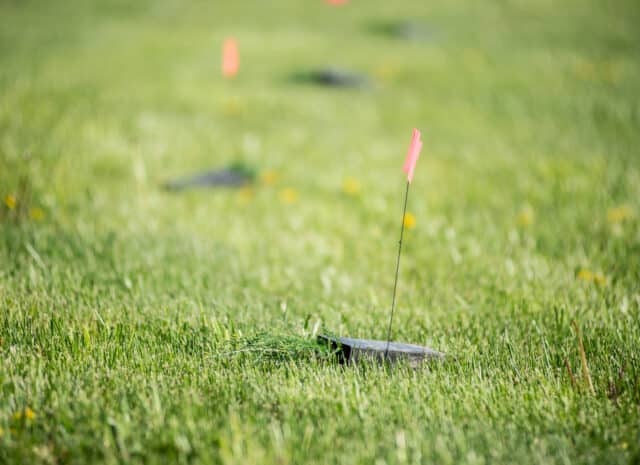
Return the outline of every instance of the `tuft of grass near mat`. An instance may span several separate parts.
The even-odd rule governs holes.
[[[229,358],[239,356],[243,357],[252,363],[269,362],[287,362],[310,363],[321,361],[329,363],[338,363],[336,351],[330,349],[328,345],[322,344],[316,339],[297,336],[275,335],[263,332],[246,337],[239,336],[227,342],[227,347],[213,355],[222,358]]]
[[[116,0],[52,2],[30,0],[0,2],[0,464],[161,463],[244,464],[388,464],[419,463],[624,464],[640,462],[640,161],[640,28],[640,9],[636,1],[603,2],[599,0],[467,2],[355,1],[336,9],[320,1],[239,2]],[[412,187],[393,339],[432,347],[454,356],[447,362],[422,367],[340,366],[315,341],[320,330],[351,337],[385,338],[404,185],[401,168],[413,126],[423,130],[424,147]],[[256,183],[237,190],[166,192],[160,187],[166,179],[236,163],[256,169]],[[294,85],[287,76],[329,66],[366,73],[374,84],[368,89],[335,89]],[[241,56],[240,74],[232,82],[220,78],[220,47],[226,35],[237,37]],[[419,41],[373,32],[372,24],[420,24],[431,33]]]

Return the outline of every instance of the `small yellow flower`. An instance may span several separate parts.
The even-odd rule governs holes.
[[[277,182],[278,178],[278,174],[276,171],[272,170],[265,170],[260,174],[260,178],[263,185],[267,186],[271,186],[275,184]]]
[[[398,71],[393,65],[389,64],[383,64],[374,69],[374,76],[379,79],[383,81],[389,81],[393,79],[398,75]]]
[[[581,269],[577,275],[577,279],[586,282],[592,282],[601,286],[606,285],[607,281],[606,276],[601,272],[593,272],[589,270],[585,269]]]
[[[360,192],[361,188],[361,183],[356,179],[352,177],[346,177],[343,182],[343,190],[346,194],[351,195],[356,195]]]
[[[2,437],[4,433],[4,430],[1,426],[0,428],[0,438]]]
[[[529,206],[525,206],[519,213],[517,219],[518,224],[524,227],[529,226],[534,223],[535,217],[534,210]]]
[[[32,219],[36,221],[40,221],[44,219],[44,211],[40,208],[36,207],[32,207],[34,208],[31,208],[29,213],[31,218]]]
[[[407,212],[404,217],[403,222],[404,226],[408,229],[412,229],[415,228],[416,224],[416,216],[409,212]]]
[[[228,116],[237,116],[242,115],[245,111],[245,106],[243,102],[237,99],[231,99],[224,102],[223,107],[223,113]]]
[[[621,206],[609,209],[607,216],[609,223],[616,224],[621,223],[633,217],[634,213],[633,209],[627,205],[623,205]]]
[[[27,420],[34,420],[36,415],[35,416],[35,412],[29,407],[26,407],[24,410],[24,415]]]
[[[241,202],[243,203],[247,203],[251,201],[254,197],[254,191],[251,187],[247,186],[243,186],[238,192],[238,196]]]
[[[36,415],[35,416],[35,412],[29,407],[26,407],[23,411],[19,411],[14,414],[13,417],[14,420],[18,421],[24,418],[30,421],[34,419]]]
[[[16,197],[14,195],[8,194],[10,195],[5,196],[4,202],[5,204],[10,210],[15,208],[17,201]]]
[[[594,273],[590,271],[585,269],[581,269],[578,274],[577,277],[578,280],[583,280],[581,281],[589,282],[593,281],[594,277]]]
[[[606,284],[607,282],[606,278],[603,273],[599,272],[595,272],[593,275],[593,279],[596,284],[601,285],[601,286]]]
[[[292,204],[296,202],[297,202],[299,196],[298,195],[297,191],[292,188],[285,188],[280,191],[279,196],[282,203],[288,204]]]
[[[626,449],[628,448],[628,444],[627,442],[623,442],[618,446],[622,449]]]

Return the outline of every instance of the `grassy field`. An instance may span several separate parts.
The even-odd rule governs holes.
[[[0,4],[0,464],[164,463],[287,464],[519,463],[640,464],[640,5],[633,1],[357,1],[336,9],[322,2],[293,0],[231,2],[122,0],[49,2],[4,0]],[[404,185],[401,168],[413,126],[422,129],[424,145],[408,206],[416,221],[406,237],[393,339],[427,345],[456,356],[448,362],[415,370],[377,366],[341,367],[313,344],[320,331],[356,337],[385,338]],[[159,187],[168,178],[240,161],[257,169],[258,180],[253,188],[168,194]],[[292,74],[332,64],[369,74],[375,83],[370,89],[336,90],[292,82]],[[225,35],[239,39],[241,73],[231,82],[220,78],[220,48]],[[428,29],[421,40],[403,40],[383,34],[385,24],[415,18]],[[584,379],[574,321],[581,330],[593,391]]]

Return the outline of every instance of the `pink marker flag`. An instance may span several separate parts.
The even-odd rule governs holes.
[[[233,37],[229,37],[225,39],[223,46],[222,69],[222,73],[224,77],[229,78],[233,77],[237,74],[239,67],[239,55],[237,42]]]
[[[413,177],[416,163],[419,157],[422,146],[421,135],[419,131],[414,128],[411,143],[404,163],[403,170],[407,175],[407,181],[411,184]]]

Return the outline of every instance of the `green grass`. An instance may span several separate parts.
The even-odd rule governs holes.
[[[332,8],[319,1],[236,2],[174,1],[47,2],[4,0],[0,8],[0,463],[212,463],[239,464],[472,463],[640,463],[640,436],[640,9],[636,1],[372,1]],[[401,167],[413,126],[423,130],[424,147],[408,205],[418,224],[406,234],[394,339],[428,345],[456,356],[447,363],[422,368],[340,367],[314,345],[316,332],[327,330],[344,336],[385,338],[404,185]],[[278,182],[246,191],[198,191],[171,195],[158,187],[168,178],[235,162],[278,173]],[[377,85],[371,90],[331,90],[293,83],[290,76],[329,63],[373,75]],[[414,17],[429,25],[424,41],[408,42],[380,35],[381,24]],[[230,83],[219,76],[221,40],[230,33],[239,38],[242,72]],[[573,319],[580,325],[595,394],[583,382]],[[343,179],[354,176],[362,186],[358,196],[343,192]],[[282,203],[282,189],[295,189],[297,203]],[[570,364],[578,385],[573,386],[565,362]]]

